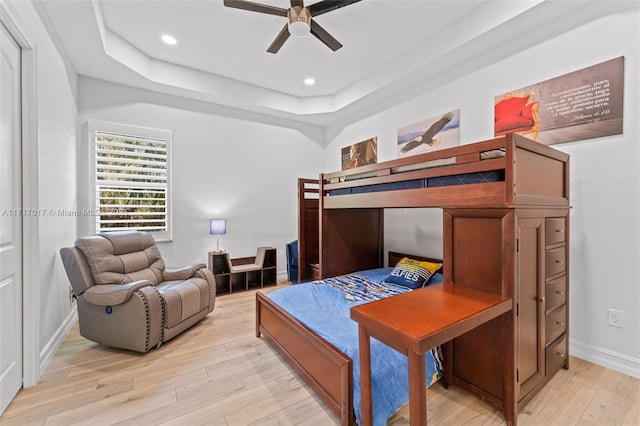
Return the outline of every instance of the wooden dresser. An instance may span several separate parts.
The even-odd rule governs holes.
[[[515,415],[561,367],[568,368],[568,308],[567,249],[568,209],[539,206],[522,208],[462,208],[444,209],[444,262],[446,279],[459,284],[514,297],[513,318],[497,319],[455,339],[445,347],[445,356],[450,361],[445,377],[445,385],[453,384],[466,388],[505,412],[508,423],[515,421]],[[501,346],[505,326],[507,334],[514,339],[506,345],[513,346],[515,357],[496,357],[493,348]],[[504,372],[513,371],[515,380],[511,382],[502,380]]]
[[[545,222],[545,281],[544,298],[541,302],[545,308],[545,372],[547,376],[552,375],[564,365],[568,364],[567,353],[568,336],[567,338],[568,310],[567,249],[566,217],[547,218]]]

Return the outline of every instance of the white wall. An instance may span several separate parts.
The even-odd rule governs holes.
[[[624,134],[616,136],[553,146],[571,155],[571,187],[570,318],[570,338],[572,354],[640,377],[640,248],[638,172],[640,126],[636,118],[640,113],[638,76],[640,72],[640,15],[637,11],[605,17],[522,51],[443,86],[421,93],[409,100],[343,128],[329,128],[328,134],[337,135],[328,142],[325,159],[326,171],[339,170],[340,148],[374,136],[378,137],[378,162],[396,158],[396,133],[398,128],[457,108],[461,110],[461,144],[492,138],[493,134],[493,102],[496,95],[555,77],[620,56],[625,56]],[[425,255],[441,256],[441,246],[434,245],[433,239],[441,237],[441,216],[437,214],[424,222],[422,212],[414,213],[400,208],[387,214],[385,241],[388,249],[422,250]],[[614,308],[624,312],[624,329],[607,326],[607,308]],[[405,223],[413,219],[417,221],[409,231],[397,222]]]
[[[160,249],[168,265],[181,266],[197,262],[207,262],[207,253],[216,247],[216,238],[209,234],[209,218],[227,218],[227,234],[220,237],[220,245],[234,257],[255,256],[256,248],[263,245],[276,247],[278,251],[278,269],[280,277],[286,277],[285,244],[297,238],[297,177],[318,177],[324,151],[324,147],[299,130],[219,115],[217,111],[211,112],[201,103],[86,78],[79,78],[79,123],[92,119],[168,130],[172,131],[171,162],[173,205],[173,242],[160,243]]]
[[[39,315],[39,335],[38,340],[41,365],[46,362],[66,333],[66,327],[73,318],[74,309],[69,297],[69,285],[58,252],[60,247],[72,243],[76,229],[76,218],[58,215],[58,209],[76,209],[76,104],[75,95],[76,75],[68,74],[63,60],[45,29],[31,2],[16,1],[6,5],[21,22],[36,51],[37,119],[37,178],[38,206],[23,206],[44,210],[45,214],[36,218],[28,217],[24,220],[38,220],[39,233],[32,243],[39,248],[37,253],[35,298],[40,304],[34,311]]]

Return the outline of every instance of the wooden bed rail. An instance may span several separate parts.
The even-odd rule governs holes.
[[[480,152],[488,151],[505,148],[505,137],[495,139],[477,142],[472,144],[463,145],[431,152],[397,159],[346,170],[323,174],[322,178],[325,182],[333,178],[339,178],[374,172],[386,169],[395,169],[419,163],[427,162],[435,160],[442,160],[459,156],[464,160],[465,156],[473,156]],[[467,157],[467,162],[474,157]]]

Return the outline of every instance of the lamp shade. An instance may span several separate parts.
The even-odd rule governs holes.
[[[226,220],[224,219],[211,219],[210,222],[210,234],[216,235],[225,234],[226,234]]]

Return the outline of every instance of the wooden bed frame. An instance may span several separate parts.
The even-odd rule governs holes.
[[[314,390],[340,420],[342,425],[348,425],[356,423],[353,408],[353,364],[352,359],[336,348],[286,311],[273,302],[264,294],[258,291],[256,295],[256,337],[263,335],[272,346],[283,358]],[[426,260],[438,263],[442,260],[432,258],[389,251],[388,256],[388,265],[393,266],[406,256],[419,260]]]
[[[318,244],[318,277],[323,278],[384,266],[384,208],[435,207],[443,209],[443,272],[445,281],[499,294],[513,299],[512,311],[459,337],[444,345],[445,365],[444,386],[452,384],[465,388],[502,411],[508,424],[515,424],[518,412],[550,379],[561,367],[568,368],[569,220],[569,155],[514,134],[490,140],[342,171],[320,175],[318,201],[318,232],[313,227],[299,228],[299,247]],[[351,360],[258,292],[256,311],[256,335],[263,334],[282,356],[313,388],[345,425],[353,423]],[[331,191],[478,172],[500,171],[505,180],[460,185],[332,195]],[[309,215],[308,202],[299,190],[300,215]],[[549,291],[559,289],[564,296],[551,305]],[[309,264],[308,251],[300,250],[299,266]],[[561,329],[551,330],[551,324],[561,324]],[[489,366],[484,369],[477,369],[478,363]]]

